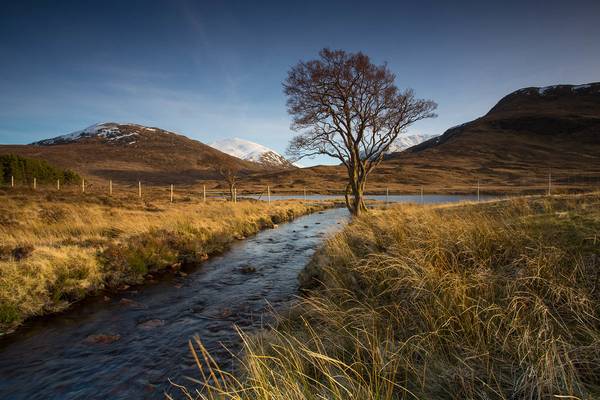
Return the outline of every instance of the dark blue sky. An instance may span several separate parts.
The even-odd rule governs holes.
[[[232,2],[175,0],[171,1],[15,1],[2,4],[0,22],[0,143],[22,143],[66,133],[103,121],[132,122],[178,131],[204,142],[235,136],[252,140],[283,151],[291,135],[281,83],[290,67],[300,59],[314,58],[322,47],[365,51],[377,64],[386,61],[397,76],[398,87],[412,87],[418,96],[438,101],[438,119],[418,123],[411,131],[438,135],[449,127],[475,118],[486,112],[502,96],[520,87],[600,81],[600,1],[462,1],[366,1]]]

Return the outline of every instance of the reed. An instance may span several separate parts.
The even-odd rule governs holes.
[[[322,208],[322,205],[309,205],[294,201],[267,203],[254,201],[239,201],[236,205],[221,201],[205,202],[188,199],[174,203],[168,201],[152,203],[90,196],[40,196],[20,194],[13,196],[3,196],[0,210],[0,333],[12,330],[28,317],[46,314],[62,310],[75,301],[98,290],[143,282],[146,276],[169,269],[173,270],[200,263],[212,254],[224,251],[232,241],[254,234],[260,230]]]
[[[359,218],[325,244],[301,276],[306,295],[270,329],[253,336],[241,333],[245,351],[235,376],[223,371],[211,360],[198,337],[191,346],[205,372],[192,389],[185,389],[186,398],[219,399],[555,399],[597,399],[600,395],[600,193],[590,195],[521,198],[487,203],[439,206],[400,205]]]

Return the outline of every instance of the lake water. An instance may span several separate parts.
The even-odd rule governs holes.
[[[417,203],[432,204],[447,203],[463,201],[477,201],[477,195],[412,195],[366,195],[365,198],[369,200],[394,203]],[[305,197],[301,194],[292,194],[290,195],[271,195],[271,200],[295,200],[307,198],[305,200],[344,200],[344,195],[308,195]],[[249,196],[238,196],[266,201],[267,197],[264,195],[251,195]],[[481,195],[480,198],[481,201],[492,199],[498,196],[488,196]]]

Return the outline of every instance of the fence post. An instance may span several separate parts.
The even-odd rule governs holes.
[[[37,180],[34,176],[33,181],[33,189],[35,190],[37,187]]]
[[[267,186],[267,190],[268,204],[272,203],[271,202],[270,186]]]
[[[207,186],[203,185],[203,202],[206,203],[206,187]]]
[[[171,184],[170,187],[170,202],[173,203],[173,184]]]
[[[81,185],[82,193],[85,193],[85,180],[86,179],[82,178],[82,183]]]
[[[385,203],[387,204],[389,201],[389,188],[386,187],[386,199]]]
[[[57,179],[57,189],[59,192],[60,188],[60,179]]]
[[[11,176],[11,187],[14,188],[14,176]]]
[[[138,197],[141,198],[142,196],[142,190],[141,181],[138,181]]]
[[[109,180],[109,196],[112,196],[113,192],[112,180]]]
[[[234,203],[237,203],[237,188],[234,188]]]

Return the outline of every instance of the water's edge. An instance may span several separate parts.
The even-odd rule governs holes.
[[[245,240],[256,235],[265,230],[274,228],[269,226],[260,226],[256,232],[242,239],[236,238],[232,236],[225,247],[207,254],[205,259],[192,263],[185,263],[177,270],[169,268],[151,271],[144,275],[143,282],[137,283],[122,283],[117,286],[99,289],[95,289],[84,294],[83,297],[71,302],[59,310],[28,318],[17,326],[12,329],[5,332],[0,331],[0,345],[5,338],[16,335],[29,324],[48,320],[54,317],[68,312],[79,305],[88,302],[96,302],[100,299],[130,290],[138,290],[147,285],[155,283],[160,280],[169,279],[195,271],[212,258],[226,253],[234,242],[241,240]],[[305,213],[295,214],[290,219],[280,222],[283,224],[292,222],[300,217],[314,213],[320,212],[326,209],[339,207],[339,204],[331,203],[319,203],[308,207]]]
[[[221,367],[231,370],[241,349],[241,341],[233,326],[248,332],[254,332],[264,328],[273,318],[273,313],[287,308],[299,293],[299,273],[305,269],[326,236],[340,229],[350,219],[346,208],[335,208],[299,217],[274,229],[264,230],[243,240],[233,242],[229,251],[212,257],[184,275],[167,274],[154,282],[91,298],[58,315],[29,321],[16,333],[0,339],[0,398],[24,399],[95,399],[164,398],[165,392],[179,399],[178,390],[168,380],[194,386],[186,377],[200,377],[187,344],[193,336],[198,335]]]
[[[163,398],[165,392],[177,393],[167,380],[186,384],[185,376],[198,376],[186,342],[197,333],[223,367],[231,366],[233,358],[223,345],[235,354],[241,346],[233,325],[250,332],[260,329],[270,320],[272,309],[280,310],[297,296],[299,272],[308,262],[326,235],[340,228],[347,219],[347,211],[343,209],[330,209],[300,217],[275,229],[265,230],[245,240],[234,242],[228,252],[213,257],[186,276],[169,275],[153,283],[84,301],[67,311],[49,318],[30,321],[16,333],[0,340],[0,398],[27,399],[132,398]]]

